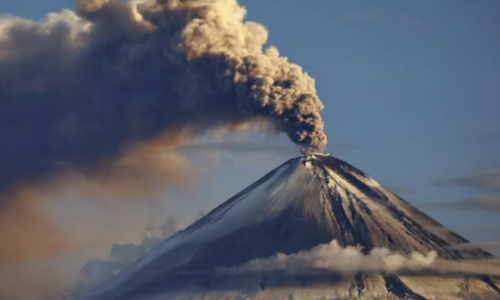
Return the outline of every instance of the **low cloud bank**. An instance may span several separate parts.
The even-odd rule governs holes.
[[[321,272],[329,272],[349,276],[360,272],[365,273],[392,273],[405,272],[415,273],[422,272],[455,273],[465,273],[476,274],[480,272],[485,275],[500,276],[500,260],[487,260],[475,261],[471,260],[455,261],[440,259],[435,251],[431,251],[426,254],[412,252],[409,256],[393,252],[386,248],[375,248],[367,255],[363,254],[359,248],[353,247],[342,248],[335,239],[329,243],[320,245],[308,251],[301,251],[297,253],[288,255],[281,253],[269,258],[257,259],[243,265],[218,270],[219,273],[234,273],[238,274],[249,273],[284,272],[295,274],[305,274]]]

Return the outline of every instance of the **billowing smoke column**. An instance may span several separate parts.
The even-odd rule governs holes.
[[[91,169],[113,160],[127,148],[156,138],[165,132],[188,132],[191,137],[213,128],[266,121],[279,130],[286,132],[290,139],[304,149],[323,150],[327,142],[320,113],[323,106],[317,95],[313,80],[298,66],[289,62],[272,46],[263,52],[263,46],[267,39],[267,31],[261,24],[244,21],[246,11],[234,0],[141,0],[128,3],[117,0],[79,0],[77,14],[67,10],[52,15],[40,23],[7,16],[0,17],[0,181],[0,188],[4,189],[20,181],[41,178],[52,173],[55,162],[76,165]]]

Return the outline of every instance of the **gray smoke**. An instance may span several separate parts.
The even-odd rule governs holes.
[[[55,166],[50,162],[61,162],[94,171],[110,163],[130,147],[158,138],[164,133],[197,136],[213,128],[231,128],[245,124],[262,126],[262,122],[287,133],[291,140],[306,150],[323,150],[327,142],[320,113],[323,106],[316,93],[314,80],[298,66],[281,57],[275,47],[263,48],[268,36],[267,30],[260,24],[245,21],[246,10],[233,0],[141,0],[128,3],[118,0],[78,0],[78,13],[67,10],[49,15],[46,20],[36,22],[6,15],[0,16],[0,168],[9,172],[0,172],[0,189],[6,189],[19,182],[39,179],[53,174]]]

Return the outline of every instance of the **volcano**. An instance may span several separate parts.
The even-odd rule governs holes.
[[[382,248],[404,255],[433,252],[444,261],[479,260],[493,259],[492,255],[481,249],[461,249],[452,246],[469,242],[435,221],[381,185],[369,176],[343,161],[326,154],[312,154],[289,160],[218,207],[189,227],[171,237],[87,296],[84,300],[171,300],[190,299],[194,300],[293,299],[416,299],[500,299],[500,279],[481,274],[481,269],[475,274],[452,273],[444,275],[431,272],[416,275],[385,272],[379,274],[359,272],[350,276],[330,272],[308,273],[267,272],[235,273],[219,272],[263,258],[300,253],[334,241],[342,248],[353,246],[366,255],[374,249]]]

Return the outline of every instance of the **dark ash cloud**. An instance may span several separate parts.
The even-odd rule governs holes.
[[[220,0],[208,2],[200,0],[180,1],[142,0],[129,3],[117,0],[79,0],[78,13],[67,11],[50,15],[45,21],[37,22],[6,16],[0,17],[0,165],[2,171],[0,175],[0,189],[6,190],[21,181],[40,179],[55,172],[53,164],[47,162],[64,162],[91,171],[99,171],[132,147],[157,138],[167,131],[189,137],[199,135],[213,128],[265,122],[274,129],[286,132],[293,141],[305,148],[322,150],[327,145],[320,113],[323,106],[316,93],[313,80],[297,65],[290,63],[273,47],[262,49],[267,39],[267,31],[261,24],[244,21],[246,11],[234,0]]]
[[[293,142],[306,149],[323,149],[327,143],[320,114],[323,105],[317,95],[314,80],[298,66],[287,61],[274,46],[264,50],[268,34],[266,29],[258,23],[245,21],[246,10],[234,0],[134,0],[129,2],[120,0],[78,0],[78,12],[68,10],[49,14],[45,20],[34,21],[1,14],[0,22],[0,212],[4,243],[10,247],[0,247],[0,261],[19,261],[48,256],[72,247],[67,234],[52,226],[44,212],[45,200],[40,197],[69,183],[97,193],[96,201],[102,200],[106,194],[127,194],[132,188],[158,186],[193,178],[189,161],[174,150],[211,130],[235,131],[243,127],[285,132]]]

